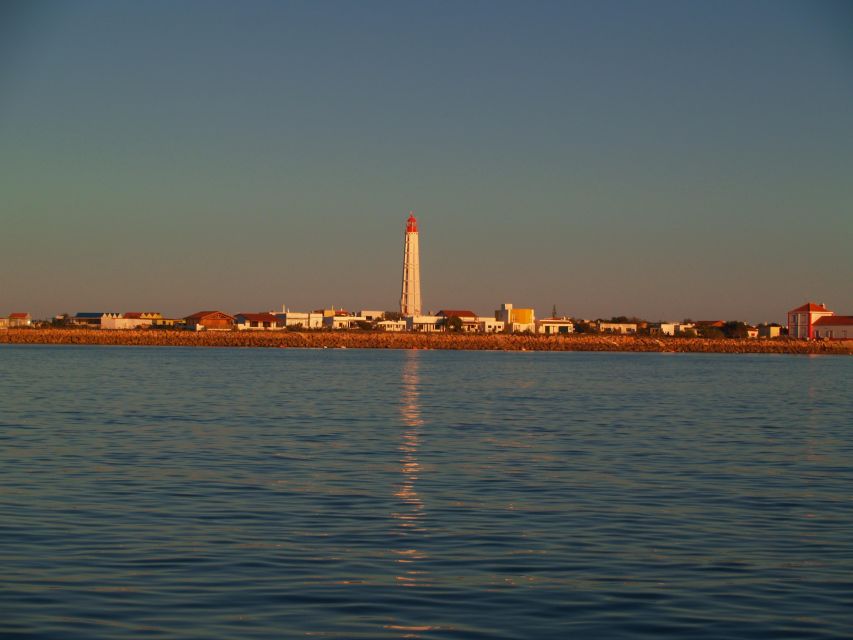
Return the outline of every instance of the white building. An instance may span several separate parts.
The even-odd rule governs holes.
[[[276,316],[270,313],[240,313],[235,316],[235,323],[238,330],[276,330],[278,328],[278,320]]]
[[[813,337],[816,339],[853,339],[853,316],[848,316],[834,315],[832,316],[824,316],[815,321],[813,325]]]
[[[153,319],[149,318],[103,317],[101,321],[100,328],[105,329],[120,330],[118,329],[129,330],[151,327]]]
[[[370,322],[366,317],[359,315],[339,315],[328,315],[322,318],[323,328],[336,330],[343,329],[349,329],[358,328],[358,324],[364,322]]]
[[[367,320],[372,322],[376,322],[384,320],[385,312],[380,310],[361,310],[357,312],[357,315]]]
[[[574,332],[574,323],[570,319],[564,318],[547,318],[547,319],[536,320],[537,333],[546,335],[565,334],[570,334]]]
[[[505,322],[489,317],[477,317],[478,326],[478,330],[483,333],[496,333],[503,332],[505,328]]]
[[[649,330],[652,335],[658,334],[670,336],[674,336],[685,331],[695,329],[695,324],[691,323],[664,322],[649,324]]]
[[[637,330],[637,323],[598,322],[598,331],[605,333],[628,334],[636,334]]]
[[[439,316],[431,315],[424,316],[420,314],[415,316],[408,316],[406,319],[406,328],[408,331],[429,332],[436,332],[441,331],[444,318]]]
[[[277,319],[277,324],[279,328],[294,327],[300,327],[304,329],[319,329],[323,327],[323,313],[317,312],[299,312],[289,311],[283,304],[281,312],[274,313]]]
[[[383,331],[394,332],[401,332],[406,330],[407,326],[406,320],[383,320],[375,324],[378,329]]]

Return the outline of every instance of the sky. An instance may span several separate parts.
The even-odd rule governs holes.
[[[205,308],[237,312],[290,308],[398,309],[405,223],[411,209],[419,218],[423,306],[427,310],[462,308],[488,315],[503,302],[585,318],[636,315],[650,320],[717,319],[784,322],[785,311],[810,300],[853,315],[853,4],[828,1],[605,2],[391,1],[262,2],[90,0],[59,2],[11,0],[0,5],[0,315],[25,310],[40,318],[67,312],[152,310],[179,317]]]

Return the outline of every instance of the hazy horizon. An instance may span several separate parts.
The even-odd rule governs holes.
[[[174,317],[213,307],[230,313],[288,308],[398,309],[404,223],[410,209],[419,218],[423,309],[469,308],[485,316],[505,302],[578,317],[642,316],[650,320],[721,319],[784,323],[784,312],[807,301],[822,302],[838,313],[853,314],[853,178],[853,8],[846,2],[591,3],[435,2],[8,2],[0,10],[0,153],[0,315],[27,310],[37,318],[82,311],[160,311]]]

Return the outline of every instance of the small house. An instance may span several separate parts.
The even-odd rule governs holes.
[[[604,333],[627,334],[637,334],[637,323],[617,322],[608,322],[600,321],[598,324],[598,331]]]
[[[376,323],[376,328],[383,331],[392,332],[401,332],[406,330],[406,320],[383,320]]]
[[[29,313],[16,312],[9,315],[8,322],[9,328],[24,327],[28,327],[32,325],[32,320]]]
[[[184,318],[185,323],[188,329],[195,330],[233,330],[235,318],[220,311],[201,311]]]
[[[483,333],[496,333],[503,332],[505,328],[505,323],[492,317],[485,316],[485,317],[477,317],[478,326],[478,330]]]
[[[274,330],[278,328],[278,320],[275,315],[268,313],[240,313],[235,316],[235,323],[238,330]]]
[[[72,318],[72,323],[79,326],[84,326],[94,328],[100,328],[104,319],[117,318],[121,317],[121,313],[102,312],[79,312]]]
[[[473,312],[469,310],[449,309],[447,310],[440,310],[436,315],[443,319],[443,324],[446,329],[448,321],[452,318],[459,318],[461,324],[460,329],[465,332],[476,332],[479,328],[478,316]]]
[[[759,338],[776,338],[780,337],[782,327],[778,325],[772,324],[770,325],[759,325],[758,330],[758,334]]]
[[[537,320],[536,324],[537,328],[537,333],[547,335],[566,334],[570,334],[574,332],[574,325],[573,321],[567,318],[547,318],[545,319]]]
[[[380,310],[361,310],[357,312],[357,315],[363,318],[367,321],[376,322],[384,320],[385,316],[385,312]]]
[[[436,332],[441,331],[444,318],[436,315],[423,315],[419,316],[410,316],[406,317],[406,327],[408,331],[425,332]]]

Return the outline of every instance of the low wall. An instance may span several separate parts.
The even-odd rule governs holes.
[[[204,332],[157,330],[122,330],[52,329],[10,329],[0,331],[0,343],[25,344],[83,344],[106,345],[242,347],[424,349],[479,350],[683,352],[825,354],[853,355],[853,340],[807,341],[787,339],[716,339],[577,334],[549,336],[543,335],[508,335],[504,334],[460,335],[441,333],[389,333],[366,331],[334,331],[298,332],[291,331],[225,332]]]

